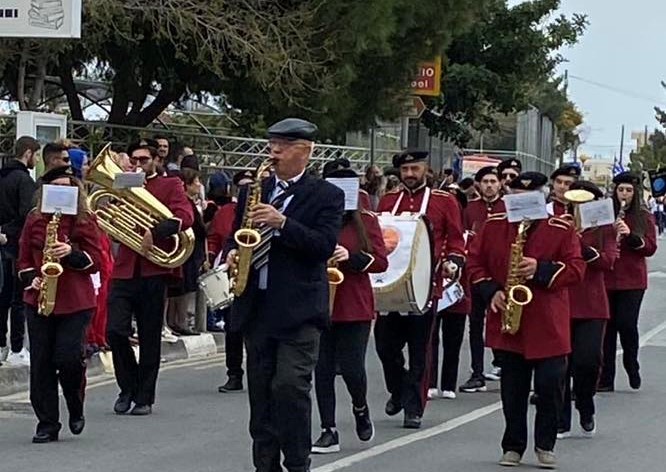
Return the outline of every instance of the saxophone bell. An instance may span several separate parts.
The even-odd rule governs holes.
[[[529,304],[533,298],[533,294],[530,288],[525,285],[519,284],[511,287],[508,293],[508,298],[510,303],[520,306],[524,306]]]
[[[341,284],[344,280],[344,275],[337,267],[337,263],[333,258],[328,261],[327,273],[327,277],[329,286],[329,313],[332,314],[334,305],[337,286]]]

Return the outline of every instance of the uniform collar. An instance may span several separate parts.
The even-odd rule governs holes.
[[[279,179],[276,174],[275,176],[274,185],[275,188],[279,182],[285,182],[289,184],[290,185],[292,185],[296,183],[303,177],[305,173],[305,168],[301,173],[294,177],[286,181]]]
[[[159,176],[160,175],[156,172],[155,172],[150,175],[146,176],[146,181],[151,180]]]
[[[486,200],[485,198],[481,197],[481,201],[482,201],[486,204],[493,204],[497,202],[497,201],[501,199],[501,195],[499,193],[496,197],[491,200]]]
[[[414,195],[423,191],[424,191],[427,186],[427,182],[425,180],[421,185],[414,189],[410,189],[405,186],[404,189],[408,194],[413,195]]]

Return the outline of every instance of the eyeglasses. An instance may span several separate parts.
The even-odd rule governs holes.
[[[293,146],[301,145],[305,145],[305,141],[295,140],[282,139],[276,138],[271,138],[268,142],[268,147],[271,149],[279,147],[281,148],[285,148]]]
[[[129,156],[129,161],[133,164],[139,163],[143,164],[151,160],[153,158],[145,156],[137,157],[131,156],[130,158]]]

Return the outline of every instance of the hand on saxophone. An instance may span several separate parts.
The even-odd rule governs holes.
[[[71,245],[65,242],[57,241],[50,250],[50,254],[55,258],[60,259],[69,255],[72,251]]]
[[[495,294],[491,300],[490,307],[493,312],[500,313],[504,312],[507,308],[506,299],[505,295],[503,291],[499,290]]]
[[[237,264],[236,261],[236,257],[238,253],[239,252],[235,249],[232,250],[228,252],[225,262],[225,263],[228,268],[227,270],[229,273],[233,273],[234,269],[235,269]]]
[[[272,205],[260,203],[254,206],[253,206],[248,216],[255,224],[264,224],[274,229],[280,229],[283,227],[286,217],[275,208]]]
[[[522,261],[518,264],[517,273],[520,277],[527,279],[531,279],[536,273],[537,269],[537,260],[533,258],[523,257]]]
[[[334,262],[341,262],[349,260],[349,251],[344,247],[345,246],[337,245],[331,258],[332,258]]]
[[[42,279],[42,277],[36,276],[38,277],[34,277],[31,283],[25,290],[30,290],[30,289],[39,291],[41,287]]]

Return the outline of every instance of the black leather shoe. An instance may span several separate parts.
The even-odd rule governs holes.
[[[385,408],[385,413],[389,416],[394,416],[401,412],[402,410],[402,406],[400,402],[391,397],[387,402]]]
[[[85,426],[85,419],[82,415],[79,419],[74,419],[70,418],[69,423],[69,428],[72,434],[76,435],[80,435],[82,432]]]
[[[533,393],[529,398],[529,404],[535,406],[538,404],[538,395],[535,393]]]
[[[37,432],[32,439],[32,443],[39,444],[47,443],[52,442],[58,441],[58,433]]]
[[[218,392],[223,393],[235,392],[243,390],[243,386],[242,377],[238,377],[230,376],[227,381],[224,385],[218,387]]]
[[[642,382],[641,376],[640,375],[638,371],[636,371],[628,373],[630,387],[634,390],[639,390],[641,386]]]
[[[146,416],[152,414],[152,409],[151,405],[148,405],[136,404],[132,410],[130,414],[136,416]]]
[[[608,392],[614,392],[614,385],[610,384],[599,384],[596,391],[601,393]]]
[[[420,416],[416,415],[409,414],[405,414],[405,417],[403,423],[403,428],[410,429],[419,429],[421,426],[421,422],[422,420]]]
[[[131,396],[124,394],[120,394],[114,405],[114,412],[119,415],[126,414],[130,410],[132,401]]]

